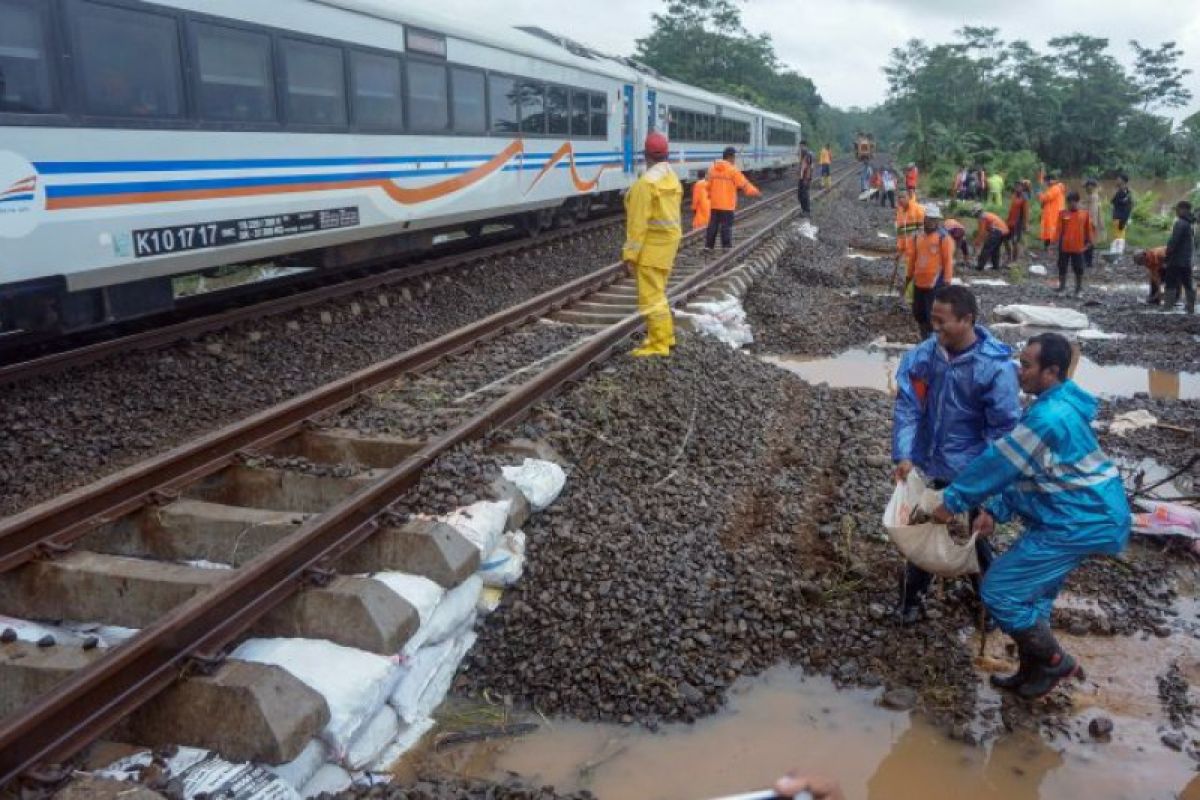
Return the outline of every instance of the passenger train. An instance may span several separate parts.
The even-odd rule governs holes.
[[[537,28],[479,27],[435,15],[421,3],[395,0],[0,0],[0,330],[76,330],[173,307],[173,277],[219,266],[275,259],[313,268],[331,268],[427,247],[439,231],[462,230],[477,234],[483,224],[500,220],[536,231],[616,202],[638,174],[640,143],[648,129],[666,130],[672,142],[671,162],[682,180],[694,179],[731,144],[746,171],[780,171],[795,163],[800,125],[791,119],[664,78],[628,59],[610,57]]]

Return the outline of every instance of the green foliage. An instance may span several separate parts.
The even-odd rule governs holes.
[[[650,35],[637,41],[636,58],[673,79],[731,96],[795,118],[805,126],[806,133],[813,133],[823,102],[812,81],[782,64],[777,57],[769,34],[752,34],[744,28],[738,7],[733,0],[666,0],[666,13],[653,13],[654,28]]]
[[[951,42],[931,44],[915,39],[893,50],[885,70],[891,94],[887,107],[901,127],[900,152],[928,169],[944,160],[967,166],[976,163],[1009,176],[1033,177],[1038,161],[1067,173],[1108,175],[1121,170],[1149,177],[1184,175],[1200,170],[1200,115],[1194,115],[1177,128],[1152,110],[1185,105],[1192,97],[1186,78],[1190,72],[1177,66],[1183,53],[1172,41],[1153,48],[1132,41],[1136,67],[1129,73],[1110,52],[1108,39],[1075,34],[1049,39],[1047,52],[1039,52],[1025,41],[1002,41],[997,28],[963,27]]]

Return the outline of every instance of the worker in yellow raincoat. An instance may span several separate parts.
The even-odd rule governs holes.
[[[669,145],[665,136],[654,131],[647,136],[644,147],[647,169],[626,193],[627,234],[621,257],[636,280],[639,312],[646,318],[647,334],[644,344],[633,351],[633,356],[667,356],[675,343],[672,315],[666,296],[666,286],[682,236],[681,219],[682,185],[668,163]]]

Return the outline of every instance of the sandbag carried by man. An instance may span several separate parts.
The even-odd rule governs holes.
[[[669,145],[665,136],[653,131],[646,138],[644,147],[647,169],[630,188],[625,198],[627,236],[622,252],[622,259],[636,280],[639,312],[646,318],[647,335],[643,344],[631,353],[635,356],[667,356],[675,343],[672,314],[666,295],[666,287],[682,236],[681,219],[682,185],[668,163]]]
[[[914,466],[936,487],[944,487],[994,440],[1012,431],[1020,416],[1016,369],[1012,362],[1012,348],[996,339],[984,326],[977,324],[978,308],[975,296],[963,286],[944,286],[934,294],[932,307],[933,325],[937,333],[904,355],[897,373],[897,395],[894,403],[892,449],[896,480],[906,480]],[[903,624],[915,623],[923,613],[924,599],[932,579],[930,574],[912,564],[907,564],[902,577],[898,615]],[[994,555],[986,539],[976,539],[976,555],[982,573],[986,573]]]
[[[1016,641],[1021,664],[1014,675],[992,678],[993,685],[1032,700],[1049,692],[1064,678],[1083,675],[1077,661],[1062,649],[1049,627],[1054,601],[1071,572],[1092,555],[1119,553],[1128,543],[1132,517],[1120,473],[1100,449],[1092,425],[1099,402],[1067,377],[1072,357],[1070,343],[1060,334],[1046,333],[1031,338],[1020,356],[1020,388],[1036,398],[1013,431],[993,442],[951,482],[933,516],[937,522],[948,522],[953,515],[984,504],[972,528],[980,537],[990,536],[996,523],[1020,518],[1025,530],[1015,543],[994,561],[983,580],[982,598],[989,615]]]

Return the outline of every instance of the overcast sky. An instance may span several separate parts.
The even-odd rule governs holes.
[[[750,0],[742,5],[744,23],[753,33],[770,32],[782,60],[813,80],[826,101],[836,106],[869,105],[885,100],[886,82],[881,70],[891,49],[914,37],[932,41],[948,40],[955,29],[966,24],[1000,27],[1004,39],[1024,38],[1040,48],[1049,37],[1075,32],[1108,38],[1117,57],[1130,64],[1129,39],[1135,38],[1145,45],[1174,39],[1186,52],[1186,65],[1195,72],[1188,77],[1196,96],[1188,108],[1172,115],[1181,118],[1200,109],[1200,1],[1187,0],[899,0]],[[440,11],[474,20],[502,19],[513,24],[534,24],[612,53],[632,54],[635,39],[650,33],[652,12],[665,8],[663,0],[441,0]]]

